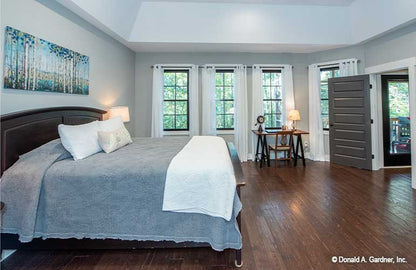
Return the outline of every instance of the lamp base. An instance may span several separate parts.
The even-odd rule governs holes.
[[[296,124],[294,119],[292,122],[292,130],[295,131],[296,129]]]

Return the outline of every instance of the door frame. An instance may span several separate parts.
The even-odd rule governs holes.
[[[374,122],[372,126],[372,138],[373,152],[375,157],[373,160],[373,170],[377,170],[384,167],[384,163],[383,156],[384,158],[383,143],[382,119],[381,84],[381,73],[396,71],[404,69],[408,69],[409,77],[409,105],[410,115],[416,115],[416,57],[412,57],[396,61],[382,64],[365,68],[365,73],[370,74],[370,82],[373,87],[370,95],[371,103],[371,115]],[[412,188],[416,190],[416,158],[412,158],[411,164],[412,168],[411,170]],[[416,139],[416,117],[411,117],[410,127],[411,125],[411,137]],[[411,153],[412,157],[416,157],[416,145],[414,142],[411,147]]]
[[[383,157],[385,167],[409,166],[411,164],[402,164],[409,162],[410,153],[398,153],[392,154],[390,153],[391,143],[391,132],[390,119],[389,96],[389,86],[388,88],[389,81],[403,81],[408,83],[409,78],[408,74],[404,75],[389,74],[389,75],[381,75],[382,81],[382,98],[383,116],[382,114],[383,122],[383,143],[384,159]],[[387,153],[385,149],[389,149]]]

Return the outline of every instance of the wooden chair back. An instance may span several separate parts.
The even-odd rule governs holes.
[[[288,147],[292,148],[293,134],[293,130],[283,130],[281,131],[277,131],[276,134],[275,148],[284,147]]]
[[[292,154],[293,148],[292,150],[293,140],[293,131],[291,130],[284,130],[280,131],[276,131],[276,138],[275,145],[274,147],[269,145],[269,159],[270,157],[270,151],[273,151],[275,154],[275,167],[277,167],[277,161],[282,160],[290,161],[292,158]],[[279,152],[284,152],[284,157],[282,158],[278,158],[277,153]]]

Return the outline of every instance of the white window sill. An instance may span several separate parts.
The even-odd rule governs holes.
[[[189,131],[164,131],[163,134],[165,136],[189,136]]]
[[[324,130],[323,133],[325,135],[329,135],[329,130]]]
[[[217,130],[217,135],[234,135],[235,133],[235,131],[233,130]]]

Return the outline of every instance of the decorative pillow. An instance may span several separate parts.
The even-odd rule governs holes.
[[[107,153],[113,152],[114,151],[130,143],[132,143],[132,140],[130,135],[127,129],[123,125],[122,127],[116,130],[107,132],[108,131],[99,131],[98,134],[98,138],[101,148]]]
[[[61,139],[62,144],[68,152],[70,152],[75,161],[77,160],[85,158],[102,150],[99,144],[98,139],[97,130],[98,132],[98,121],[93,122],[81,125],[68,125],[60,124],[58,127],[58,132]]]
[[[124,125],[124,124],[121,116],[118,116],[107,120],[101,121],[98,122],[98,131],[110,132],[113,131],[117,130],[125,126]]]

